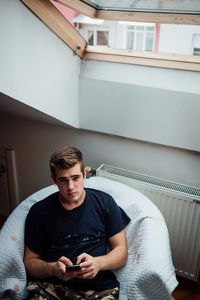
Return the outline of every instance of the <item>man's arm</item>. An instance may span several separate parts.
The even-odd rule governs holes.
[[[77,260],[77,264],[81,264],[80,265],[82,269],[82,275],[78,277],[85,278],[94,278],[99,271],[102,270],[102,271],[115,269],[122,266],[126,263],[128,255],[127,250],[127,244],[126,239],[125,230],[122,230],[122,231],[113,236],[109,238],[109,242],[112,250],[107,254],[102,256],[94,257],[91,256],[85,253],[82,254],[78,256]],[[84,262],[80,262],[84,260]]]
[[[25,268],[28,274],[33,277],[38,279],[42,279],[50,277],[57,277],[65,281],[69,280],[73,277],[77,276],[80,271],[68,272],[66,272],[66,265],[72,265],[72,262],[67,258],[63,256],[56,262],[47,262],[39,258],[39,254],[38,254],[34,252],[26,246],[25,249],[24,258],[24,262]]]

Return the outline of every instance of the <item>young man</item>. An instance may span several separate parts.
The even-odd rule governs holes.
[[[127,251],[126,238],[124,229],[130,220],[123,210],[117,205],[111,196],[103,192],[97,190],[84,188],[84,180],[86,173],[83,162],[82,154],[78,149],[71,147],[65,147],[52,154],[50,161],[51,176],[53,180],[58,187],[59,191],[40,201],[32,206],[27,217],[25,227],[25,246],[24,262],[27,273],[31,280],[28,287],[29,294],[27,299],[118,299],[119,291],[119,283],[111,270],[120,267],[126,263],[127,259]],[[70,269],[70,266],[77,264],[77,270]],[[107,241],[111,250],[107,253]]]

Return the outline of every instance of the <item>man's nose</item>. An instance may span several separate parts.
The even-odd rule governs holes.
[[[68,183],[68,189],[71,190],[73,189],[74,185],[72,180],[69,180]]]

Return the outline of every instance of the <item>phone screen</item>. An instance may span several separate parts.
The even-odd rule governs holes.
[[[80,265],[72,265],[70,266],[66,266],[66,270],[69,271],[76,271],[81,270]]]

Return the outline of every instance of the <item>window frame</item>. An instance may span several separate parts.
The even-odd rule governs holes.
[[[200,59],[193,56],[188,55],[170,54],[152,53],[147,51],[137,51],[121,49],[105,48],[103,49],[99,47],[87,46],[85,50],[83,58],[87,60],[91,60],[112,62],[128,64],[133,64],[138,65],[155,67],[171,69],[193,71],[200,72]]]

